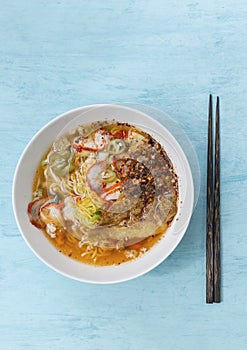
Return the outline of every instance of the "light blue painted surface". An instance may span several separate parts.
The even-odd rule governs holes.
[[[100,0],[20,1],[0,0],[0,117],[1,169],[0,186],[0,348],[4,350],[36,349],[77,349],[90,350],[117,349],[123,350],[154,349],[245,349],[247,341],[246,296],[247,239],[246,232],[246,193],[247,189],[246,142],[247,127],[246,122],[247,81],[246,4],[243,0],[171,1]],[[203,183],[198,205],[185,238],[173,254],[155,270],[133,281],[111,286],[88,285],[70,280],[52,271],[36,258],[23,241],[15,223],[11,207],[11,186],[16,163],[27,142],[42,126],[60,113],[82,105],[115,102],[132,102],[148,104],[169,114],[184,128],[194,145],[199,157]],[[205,194],[207,97],[210,92],[221,95],[222,107],[222,172],[223,300],[221,304],[205,305]]]

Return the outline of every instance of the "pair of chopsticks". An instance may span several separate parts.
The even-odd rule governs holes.
[[[215,119],[215,133],[213,133],[213,101],[211,93],[209,97],[208,122],[208,147],[207,170],[207,201],[206,224],[206,303],[219,303],[221,299],[221,275],[220,252],[220,134],[220,106],[219,97],[217,97]],[[213,147],[213,142],[214,144],[214,150]]]

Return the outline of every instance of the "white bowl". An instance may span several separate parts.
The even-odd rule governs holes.
[[[59,116],[46,125],[34,136],[25,149],[18,163],[14,177],[12,197],[14,213],[20,231],[25,241],[32,250],[43,262],[56,271],[70,278],[81,281],[100,284],[115,283],[129,280],[144,274],[158,265],[168,257],[180,242],[186,231],[193,211],[194,191],[193,181],[190,166],[182,149],[177,141],[165,127],[149,116],[137,110],[125,106],[115,105],[92,105],[73,110]],[[30,224],[26,209],[32,197],[32,184],[35,171],[42,156],[58,135],[67,131],[78,125],[106,118],[133,124],[152,135],[155,139],[163,145],[173,164],[178,177],[179,192],[178,211],[171,225],[161,240],[147,252],[137,259],[117,266],[90,266],[74,260],[58,252],[55,248],[39,230]]]

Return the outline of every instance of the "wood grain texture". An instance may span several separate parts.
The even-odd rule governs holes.
[[[214,186],[214,173],[213,150],[213,106],[212,95],[209,96],[208,121],[208,135],[207,166],[207,184],[206,217],[206,303],[213,303],[214,299],[214,227],[213,223],[214,219],[214,196],[213,192]]]
[[[18,1],[0,0],[0,116],[1,120],[0,137],[0,207],[0,348],[6,350],[80,349],[87,350],[118,349],[122,350],[199,349],[245,349],[247,341],[246,330],[246,269],[247,265],[246,214],[247,209],[246,116],[247,93],[246,88],[247,55],[246,28],[246,6],[242,0],[197,1],[189,0],[180,1],[100,0]],[[202,183],[199,201],[189,228],[182,242],[170,257],[153,271],[133,281],[111,286],[88,285],[67,279],[49,269],[33,255],[21,237],[14,220],[11,205],[11,185],[16,164],[26,144],[39,129],[58,114],[82,105],[102,103],[133,102],[147,104],[163,110],[184,128],[196,149],[200,161]],[[221,96],[221,195],[222,269],[222,304],[205,305],[205,230],[207,123],[207,101],[209,93]]]
[[[221,243],[220,230],[220,106],[219,97],[217,97],[216,109],[215,128],[215,157],[214,168],[215,168],[214,172],[215,176],[214,181],[214,302],[221,302],[221,246],[220,241]]]

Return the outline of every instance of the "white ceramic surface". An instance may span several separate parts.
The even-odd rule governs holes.
[[[35,254],[47,265],[58,272],[73,279],[86,282],[104,284],[121,282],[135,278],[151,270],[167,258],[180,242],[186,231],[193,211],[194,191],[192,175],[189,164],[183,151],[179,144],[166,128],[158,122],[142,112],[121,105],[94,105],[79,108],[61,115],[42,128],[33,138],[26,147],[18,163],[14,177],[12,197],[14,213],[20,231],[25,241]],[[33,175],[42,156],[58,135],[67,131],[78,125],[107,118],[130,123],[149,133],[162,144],[172,161],[179,180],[179,196],[178,213],[164,236],[152,249],[136,260],[117,266],[98,267],[83,264],[67,257],[57,251],[40,231],[30,224],[27,213],[27,206],[31,199]]]

